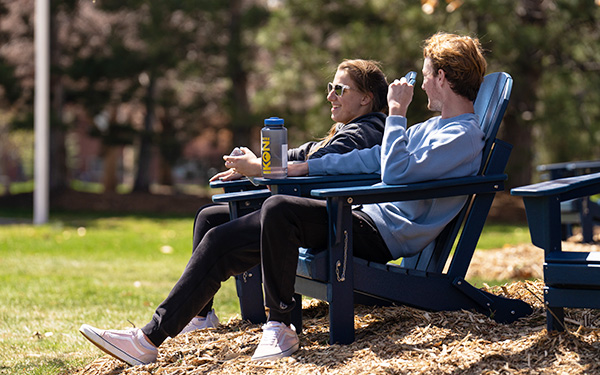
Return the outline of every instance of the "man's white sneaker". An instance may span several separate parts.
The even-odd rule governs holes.
[[[258,361],[273,360],[288,356],[290,355],[299,349],[299,340],[294,326],[292,325],[288,326],[280,322],[270,321],[263,325],[263,335],[259,344],[252,358],[252,360]]]
[[[103,351],[120,360],[132,366],[149,364],[156,361],[158,352],[157,348],[152,345],[146,338],[143,332],[138,328],[126,330],[103,330],[84,324],[78,329],[85,337]]]
[[[201,329],[212,328],[216,328],[219,324],[219,320],[213,308],[207,315],[206,317],[194,317],[183,329],[179,334],[184,334],[190,332]]]

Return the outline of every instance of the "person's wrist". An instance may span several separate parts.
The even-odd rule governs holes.
[[[263,175],[262,174],[262,170],[261,159],[257,157],[250,163],[251,167],[252,175],[257,176]]]
[[[309,168],[308,167],[308,162],[292,162],[288,163],[288,175],[291,177],[296,177],[301,176],[308,175]]]
[[[406,109],[399,105],[393,105],[389,107],[389,115],[396,115],[406,117]]]

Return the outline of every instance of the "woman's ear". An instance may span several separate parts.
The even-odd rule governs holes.
[[[374,95],[372,92],[371,92],[364,94],[361,101],[361,105],[369,105],[372,103]]]

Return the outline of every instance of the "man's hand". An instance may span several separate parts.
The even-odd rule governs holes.
[[[390,84],[387,97],[389,110],[389,115],[398,115],[406,117],[408,107],[412,100],[414,91],[414,86],[407,83],[406,78],[402,77],[400,80],[396,79]]]
[[[262,175],[261,159],[254,154],[251,150],[245,147],[240,148],[244,154],[239,156],[235,156],[227,155],[223,156],[225,163],[225,167],[232,169],[236,172],[243,175],[253,177]]]

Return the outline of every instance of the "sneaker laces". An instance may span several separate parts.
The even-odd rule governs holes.
[[[273,346],[277,343],[277,339],[280,331],[283,329],[284,325],[282,324],[268,324],[268,323],[263,326],[263,335],[261,339],[261,344]]]

